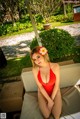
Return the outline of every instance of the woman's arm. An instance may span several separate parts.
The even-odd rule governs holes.
[[[55,64],[55,72],[54,72],[56,76],[56,80],[54,88],[51,96],[51,97],[53,101],[55,97],[59,88],[60,78],[60,68],[58,64]]]

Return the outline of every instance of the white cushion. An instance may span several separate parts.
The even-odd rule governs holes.
[[[37,91],[37,86],[33,75],[32,71],[28,71],[26,72],[22,72],[21,77],[22,80],[24,85],[25,91],[28,92]]]
[[[61,66],[59,67],[61,67],[60,74],[60,86],[61,88],[75,85],[80,78],[80,63],[76,63],[74,64],[67,65]]]

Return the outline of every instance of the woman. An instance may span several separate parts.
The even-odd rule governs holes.
[[[60,73],[59,75],[60,71],[59,66],[57,63],[51,63],[49,60],[47,48],[38,46],[34,48],[31,52],[31,58],[33,65],[33,69],[32,69],[35,79],[36,82],[38,87],[38,97],[39,107],[45,119],[48,119],[51,113],[52,113],[52,115],[56,118],[54,119],[59,119],[61,113],[62,105],[61,95],[59,86],[60,78]]]

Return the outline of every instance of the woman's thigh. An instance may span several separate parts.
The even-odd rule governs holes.
[[[59,117],[61,113],[62,107],[62,102],[60,89],[59,89],[54,100],[54,104],[52,109],[52,113],[54,116],[54,117],[58,116]]]
[[[48,118],[51,112],[49,111],[48,106],[47,100],[45,98],[39,90],[38,92],[38,99],[39,107],[42,113],[45,118]]]

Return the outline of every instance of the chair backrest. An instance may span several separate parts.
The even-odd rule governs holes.
[[[80,78],[80,63],[77,63],[68,65],[60,66],[61,67],[60,74],[60,86],[61,88],[70,86],[74,86]]]
[[[37,91],[37,86],[32,72],[32,67],[28,67],[30,68],[25,68],[22,70],[21,77],[24,87],[24,88],[26,92],[30,92]]]
[[[67,65],[61,66],[60,67],[60,88],[71,86],[75,85],[80,78],[80,63],[76,63],[74,64]],[[23,82],[24,86],[26,92],[30,92],[37,91],[37,87],[36,83],[34,79],[33,72],[32,74],[31,68],[26,68],[25,70],[24,68],[21,74],[21,78]]]

